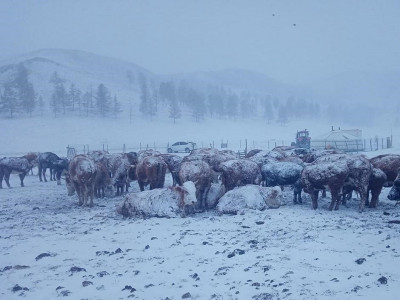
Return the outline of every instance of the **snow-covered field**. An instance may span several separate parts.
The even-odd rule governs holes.
[[[76,195],[68,198],[64,184],[59,186],[54,182],[40,183],[37,176],[26,176],[24,189],[20,187],[18,175],[10,175],[13,188],[0,190],[0,299],[53,299],[66,296],[70,299],[315,299],[398,299],[400,282],[400,225],[389,221],[400,220],[400,207],[386,198],[388,188],[383,189],[377,209],[368,209],[362,214],[358,213],[358,199],[350,200],[349,206],[333,212],[326,210],[331,198],[321,199],[319,209],[312,211],[309,197],[305,193],[302,205],[292,205],[292,191],[284,190],[285,204],[277,209],[261,211],[248,210],[242,215],[217,215],[213,210],[185,218],[125,219],[116,213],[116,207],[124,198],[96,199],[94,208],[79,207]],[[26,119],[19,123],[1,120],[2,136],[1,154],[64,149],[66,143],[73,140],[74,132],[79,140],[98,141],[106,136],[119,142],[129,138],[144,138],[152,128],[133,128],[120,126],[121,132],[108,131],[102,133],[95,123],[90,130],[85,129],[86,123],[78,123],[74,126],[60,119],[59,127],[38,123],[24,129]],[[153,132],[152,139],[160,140],[179,137],[190,133],[199,138],[207,138],[207,130],[194,132],[188,125],[185,132]],[[281,128],[280,135],[292,140],[293,128]],[[373,156],[386,152],[400,153],[398,148],[367,154]],[[248,128],[241,129],[257,138],[256,134]],[[137,183],[132,183],[131,191],[138,191]],[[226,135],[230,132],[228,126],[220,131]],[[218,132],[208,131],[212,139]],[[173,182],[168,174],[166,186]],[[233,138],[242,136],[237,132],[231,134]],[[259,137],[265,137],[264,133],[258,132]],[[237,129],[230,125],[232,131]]]

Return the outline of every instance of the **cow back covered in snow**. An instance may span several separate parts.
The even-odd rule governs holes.
[[[248,184],[254,184],[258,185],[261,183],[262,177],[260,168],[257,163],[248,159],[234,159],[236,160],[231,160],[221,163],[222,173],[222,183],[225,187],[225,191],[230,191],[235,187],[242,186]]]
[[[143,191],[141,192],[128,194],[121,205],[117,208],[117,212],[126,217],[130,217],[135,216],[144,218],[153,217],[166,217],[170,218],[182,216],[183,217],[193,212],[194,211],[193,206],[196,202],[195,187],[193,182],[188,181],[183,184],[183,186],[169,186],[171,187]]]
[[[73,195],[75,191],[77,192],[79,201],[79,205],[89,206],[93,206],[94,188],[96,173],[96,167],[94,162],[89,158],[85,155],[78,155],[71,159],[68,170],[68,174],[66,177],[66,183],[69,197]]]
[[[136,167],[136,176],[141,191],[144,191],[145,185],[150,185],[150,190],[158,188],[163,188],[164,185],[167,166],[164,160],[161,156],[155,156],[150,155],[146,156],[142,156],[142,159],[140,159]]]
[[[179,179],[181,183],[185,182],[190,181],[194,182],[196,189],[197,205],[200,210],[204,210],[207,204],[206,199],[211,186],[212,180],[212,172],[211,168],[207,163],[202,160],[194,160],[190,161],[183,161],[179,173]],[[188,157],[192,155],[186,156]]]
[[[386,186],[392,186],[393,183],[398,173],[398,169],[400,168],[400,155],[396,154],[384,154],[386,155],[381,155],[371,158],[370,161],[373,166],[373,167],[377,168],[381,170],[385,173],[387,177],[387,181]]]
[[[372,170],[372,166],[367,158],[361,155],[332,154],[332,155],[323,156],[318,158],[312,163],[306,166],[302,173],[302,183],[304,187],[304,191],[311,195],[313,207],[315,210],[318,206],[318,191],[328,187],[331,192],[332,200],[329,209],[339,209],[341,192],[346,181],[350,182],[361,196],[359,210],[361,213],[364,209],[368,193],[368,185]]]
[[[7,157],[0,159],[0,188],[2,188],[2,185],[3,177],[8,187],[11,188],[9,181],[10,175],[13,172],[19,174],[21,186],[21,187],[25,186],[23,182],[26,175],[30,170],[32,167],[32,165],[28,159],[24,157]]]
[[[248,186],[239,187],[232,190],[228,192],[220,198],[217,207],[217,212],[220,214],[235,214],[242,213],[246,209],[263,210],[267,208],[276,208],[280,207],[282,200],[282,190],[278,187],[263,187],[255,185],[246,185]]]
[[[278,162],[270,161],[262,166],[261,170],[263,185],[268,187],[292,185],[295,188],[293,189],[294,197],[293,201],[296,205],[298,203],[302,203],[301,194],[302,187],[301,182],[301,173],[303,169],[303,166],[297,163],[284,161]]]
[[[178,185],[176,184],[181,185],[179,178],[179,172],[182,161],[182,157],[177,155],[171,154],[161,154],[161,156],[164,160],[167,165],[167,167],[171,174],[173,181],[173,186]]]

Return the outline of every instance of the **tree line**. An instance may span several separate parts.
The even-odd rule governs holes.
[[[293,119],[317,117],[321,113],[319,105],[301,98],[289,97],[284,101],[270,95],[260,95],[245,91],[237,91],[216,85],[210,85],[204,88],[199,88],[184,80],[178,81],[171,80],[158,83],[148,79],[140,72],[135,80],[133,73],[127,72],[127,78],[129,82],[136,85],[139,91],[138,99],[134,102],[136,106],[130,102],[129,111],[129,117],[132,121],[133,111],[137,111],[150,119],[156,119],[159,112],[159,106],[168,111],[168,116],[175,122],[182,117],[183,111],[190,114],[195,121],[200,122],[206,118],[233,119],[249,119],[257,117],[263,117],[267,123],[274,122],[284,124]],[[109,89],[102,83],[95,87],[85,91],[80,90],[73,82],[66,86],[66,80],[60,77],[57,71],[53,73],[49,81],[51,92],[46,102],[41,95],[36,94],[33,84],[29,80],[29,72],[22,63],[15,67],[15,73],[0,88],[1,95],[0,102],[0,116],[12,118],[24,115],[32,116],[34,112],[39,113],[43,116],[49,110],[54,117],[65,116],[78,116],[85,117],[94,116],[119,118],[123,112],[123,108],[117,97],[112,95]]]
[[[61,115],[93,116],[110,117],[118,117],[122,111],[121,105],[116,96],[112,97],[108,88],[103,83],[99,84],[95,90],[91,89],[87,91],[83,92],[73,82],[67,88],[65,85],[66,80],[60,77],[57,72],[53,72],[49,82],[52,86],[51,95],[48,100],[48,106],[53,116],[57,117]],[[14,74],[5,82],[0,90],[0,115],[5,117],[12,118],[24,115],[32,116],[35,111],[40,113],[41,117],[44,115],[46,103],[41,95],[37,94],[32,83],[29,80],[29,76],[28,69],[21,63],[16,66]]]

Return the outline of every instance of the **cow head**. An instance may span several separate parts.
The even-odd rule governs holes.
[[[66,174],[65,180],[66,182],[67,192],[68,196],[70,196],[74,195],[75,191],[75,187],[69,175],[70,174]]]
[[[393,185],[393,186],[390,191],[387,197],[388,197],[389,200],[400,200],[400,188],[399,186]]]
[[[183,183],[184,194],[184,198],[183,200],[185,205],[192,205],[196,203],[197,203],[196,193],[196,189],[195,184],[191,181],[187,181]]]
[[[115,190],[114,186],[111,184],[106,186],[104,191],[105,197],[110,198],[112,198],[114,196]]]

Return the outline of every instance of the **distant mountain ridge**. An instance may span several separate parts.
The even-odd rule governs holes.
[[[0,61],[0,89],[10,79],[11,73],[19,63],[23,63],[29,72],[29,79],[33,83],[36,93],[48,102],[51,97],[53,87],[49,81],[54,72],[64,79],[66,89],[73,84],[84,92],[90,90],[95,90],[100,83],[105,84],[113,95],[117,96],[126,112],[129,104],[137,108],[140,101],[140,90],[139,77],[142,73],[150,85],[158,87],[161,82],[172,80],[176,83],[186,81],[190,86],[199,88],[204,92],[210,85],[219,86],[237,93],[244,91],[261,96],[270,96],[278,99],[284,104],[289,97],[302,98],[323,105],[330,105],[342,106],[339,114],[346,114],[356,111],[363,112],[359,119],[365,119],[370,112],[381,113],[385,111],[392,113],[400,112],[400,69],[389,72],[350,72],[342,74],[316,82],[307,86],[295,86],[280,82],[264,74],[242,69],[229,69],[217,71],[200,71],[196,72],[164,75],[154,73],[144,67],[132,62],[116,58],[112,58],[78,50],[56,49],[42,49]],[[160,108],[159,113],[167,115],[168,106]]]

